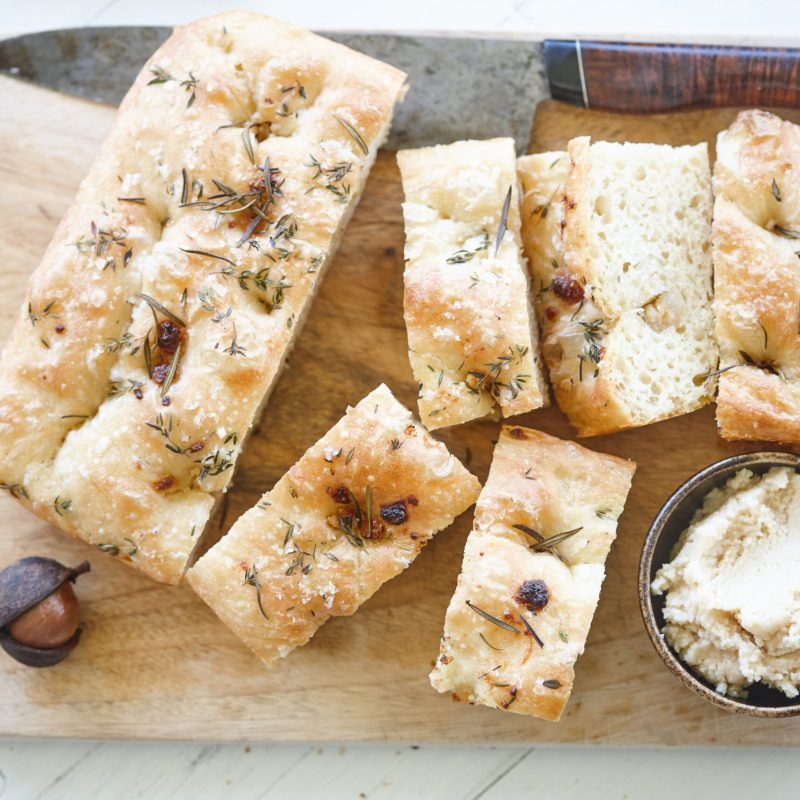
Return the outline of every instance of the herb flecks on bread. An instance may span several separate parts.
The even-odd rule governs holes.
[[[713,184],[715,197],[713,239],[716,332],[720,348],[720,366],[717,421],[721,437],[731,439],[800,442],[800,200],[800,127],[764,111],[748,111],[740,113],[730,127],[718,135]]]
[[[604,576],[604,566],[631,483],[636,465],[527,428],[504,426],[495,450],[489,476],[476,505],[474,528],[468,538],[459,581],[447,612],[439,657],[430,678],[434,688],[461,701],[557,721],[572,691],[575,661],[583,651]]]
[[[216,498],[230,482],[237,456],[273,385],[389,128],[393,107],[404,92],[402,72],[295,27],[255,14],[233,11],[180,27],[147,63],[121,105],[114,126],[31,280],[28,294],[0,366],[0,481],[39,516],[162,581],[177,583],[199,541]]]
[[[528,279],[521,250],[517,183],[513,140],[507,138],[484,141],[466,141],[397,153],[405,196],[403,207],[406,232],[404,310],[409,342],[409,357],[419,388],[419,408],[422,421],[430,429],[458,424],[487,415],[497,406],[505,417],[546,406],[548,397],[539,361],[537,325],[528,301]]]
[[[524,156],[517,161],[523,196],[521,213],[523,242],[533,278],[534,301],[542,329],[542,350],[557,401],[581,435],[588,436],[643,425],[697,409],[713,398],[718,351],[712,335],[710,243],[711,199],[708,158],[705,145],[675,148],[661,145],[594,143],[584,137],[572,140],[567,151]]]
[[[188,582],[233,632],[268,665],[306,642],[330,617],[351,615],[384,583],[407,568],[430,538],[448,525],[476,500],[480,486],[476,478],[417,422],[384,385],[379,387],[355,406],[283,476],[256,506],[239,518],[226,536],[205,554],[187,574]]]

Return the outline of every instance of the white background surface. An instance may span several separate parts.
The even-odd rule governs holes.
[[[159,798],[203,800],[226,795],[244,800],[288,798],[368,798],[372,800],[430,798],[570,800],[616,798],[673,798],[678,794],[707,800],[798,797],[800,763],[794,750],[748,750],[714,749],[674,750],[585,747],[522,748],[462,747],[367,746],[355,747],[61,741],[0,741],[0,799],[29,800],[36,798]],[[769,4],[743,0],[590,0],[530,0],[392,1],[294,0],[290,3],[259,0],[63,0],[0,0],[0,28],[8,33],[85,25],[155,24],[170,25],[227,8],[244,7],[283,17],[310,28],[503,31],[605,37],[617,34],[632,38],[800,43],[800,4],[795,0],[773,0]]]

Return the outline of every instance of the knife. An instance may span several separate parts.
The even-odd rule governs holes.
[[[797,107],[800,102],[800,49],[648,44],[533,39],[521,37],[335,32],[321,34],[407,71],[411,91],[397,111],[388,148],[428,145],[460,138],[513,137],[521,151],[527,144],[537,103],[550,98],[594,109],[621,112],[661,112],[700,107],[741,106]],[[88,27],[29,34],[0,41],[0,72],[50,89],[113,105],[118,104],[145,62],[172,32],[168,27]]]

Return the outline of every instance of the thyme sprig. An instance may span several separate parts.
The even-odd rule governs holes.
[[[107,269],[116,270],[117,263],[116,256],[111,249],[113,247],[124,250],[122,257],[122,267],[126,267],[134,251],[128,245],[126,240],[127,232],[124,228],[117,230],[108,230],[99,228],[93,220],[90,225],[92,238],[83,238],[74,243],[79,252],[84,253],[93,252],[96,257],[105,257],[105,261],[102,267],[103,272]]]
[[[508,390],[512,399],[516,398],[520,391],[523,391],[526,383],[530,378],[530,373],[518,373],[514,375],[506,382],[500,380],[501,371],[516,364],[520,364],[530,351],[527,346],[517,345],[508,347],[508,352],[500,355],[490,362],[485,363],[487,370],[470,370],[467,374],[466,383],[469,391],[474,394],[480,394],[482,390],[487,392],[497,399],[500,395],[500,391],[504,388]]]
[[[149,70],[154,76],[146,85],[157,85],[164,84],[171,81],[177,81],[180,87],[182,87],[190,94],[186,107],[189,108],[194,104],[196,97],[197,79],[189,70],[187,78],[180,80],[169,73],[160,65],[156,65]]]
[[[305,191],[306,195],[319,187],[334,194],[339,202],[345,202],[351,197],[351,187],[349,183],[345,183],[345,179],[352,169],[352,164],[348,162],[339,162],[330,167],[323,167],[321,162],[311,153],[306,167],[315,171],[311,179],[313,184]]]
[[[53,310],[57,301],[53,300],[46,304],[42,310],[34,313],[31,302],[28,303],[28,318],[34,328],[39,321],[48,317],[52,317],[57,318],[58,316]]]
[[[264,609],[263,604],[260,584],[255,564],[251,564],[246,571],[244,579],[244,583],[255,587],[257,603],[260,612],[264,619],[268,621],[270,620]]]
[[[488,249],[490,243],[488,234],[484,229],[480,243],[473,250],[461,249],[457,250],[446,260],[448,264],[466,263],[471,260],[480,252]]]

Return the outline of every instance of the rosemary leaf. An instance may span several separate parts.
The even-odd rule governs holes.
[[[524,615],[521,614],[520,617],[527,631],[534,639],[540,648],[544,649],[544,644],[533,628],[527,620]]]
[[[495,256],[498,252],[506,231],[507,223],[507,219],[509,211],[512,194],[512,186],[509,186],[505,199],[497,232],[495,244]]]
[[[161,393],[161,397],[165,397],[172,384],[176,373],[181,352],[181,344],[179,343],[173,355],[168,372],[162,386]]]
[[[167,309],[160,303],[150,296],[140,292],[135,296],[145,302],[155,311],[159,312],[178,325],[182,327],[186,327],[185,322]]]
[[[512,625],[491,615],[472,603],[470,600],[466,600],[466,605],[487,621],[505,630],[518,634],[520,633],[519,629]]]
[[[365,156],[369,156],[369,149],[361,134],[349,123],[336,114],[333,114],[334,119],[340,124],[351,137]]]

